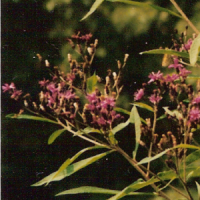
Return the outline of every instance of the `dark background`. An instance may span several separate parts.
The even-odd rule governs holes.
[[[171,38],[174,28],[178,28],[180,32],[184,31],[186,24],[175,17],[167,16],[164,21],[161,14],[149,10],[145,11],[141,8],[137,8],[137,15],[126,14],[126,9],[130,9],[131,6],[127,6],[123,4],[106,2],[91,16],[81,23],[80,20],[88,11],[94,1],[59,1],[54,1],[58,4],[55,8],[51,7],[53,1],[21,0],[2,0],[2,25],[1,29],[2,47],[2,65],[1,69],[2,79],[2,84],[6,83],[15,82],[18,88],[35,96],[39,90],[37,82],[47,75],[45,69],[37,67],[37,53],[41,54],[44,59],[48,59],[52,65],[58,65],[63,69],[67,71],[69,65],[66,61],[67,53],[72,51],[67,43],[66,38],[80,31],[84,34],[92,32],[94,38],[99,38],[99,48],[104,53],[98,52],[91,69],[104,78],[106,69],[110,68],[117,70],[116,59],[123,61],[124,54],[129,52],[130,56],[127,64],[125,74],[125,78],[126,93],[130,94],[121,99],[125,100],[123,106],[129,110],[128,100],[132,101],[132,94],[141,86],[142,82],[146,81],[148,75],[152,70],[157,71],[160,67],[162,56],[140,56],[139,52],[152,49],[171,46]],[[19,111],[20,106],[14,101],[10,99],[8,95],[2,93],[2,100],[1,104],[2,110],[2,199],[9,200],[14,199],[18,200],[63,199],[105,199],[109,196],[91,195],[75,195],[59,197],[54,197],[54,195],[66,189],[87,185],[103,187],[113,189],[122,189],[127,185],[137,179],[138,175],[130,165],[122,158],[118,154],[114,154],[102,159],[96,163],[59,182],[54,182],[45,187],[30,187],[30,185],[53,172],[67,159],[89,144],[77,138],[73,138],[68,134],[64,134],[57,139],[54,144],[48,146],[47,141],[50,134],[59,128],[45,123],[21,120],[13,120],[5,118],[6,114]],[[200,6],[198,1],[186,0],[188,1],[177,1],[189,17],[198,25]],[[121,145],[132,140],[132,135],[128,134],[131,127],[124,131],[126,136],[119,136],[119,140]],[[164,0],[156,0],[155,4],[173,9],[170,3]],[[131,154],[134,145],[134,141],[128,145],[124,145],[125,150]],[[147,28],[140,31],[140,18],[147,19],[143,26]],[[134,199],[140,199],[142,197],[134,197]],[[85,154],[86,157],[94,154]],[[192,34],[191,29],[188,34]],[[129,197],[123,199],[133,199]],[[122,17],[122,21],[118,20]]]

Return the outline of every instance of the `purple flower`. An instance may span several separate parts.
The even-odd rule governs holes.
[[[200,96],[197,96],[197,97],[193,99],[192,104],[199,104],[200,102]]]
[[[97,102],[97,97],[95,92],[92,93],[87,95],[87,98],[90,103],[93,103]]]
[[[75,96],[76,95],[70,92],[72,91],[68,90],[63,94],[64,98],[66,98],[68,100],[74,98]]]
[[[58,89],[56,88],[55,83],[50,83],[47,85],[47,89],[53,93],[56,93]]]
[[[46,87],[48,85],[49,81],[50,80],[45,80],[45,79],[44,77],[43,81],[39,81],[40,86],[42,87]]]
[[[13,82],[10,84],[10,85],[6,83],[2,86],[3,93],[4,92],[11,91],[15,89],[15,86]]]
[[[141,99],[144,95],[144,89],[142,89],[138,90],[138,91],[134,93],[134,100],[137,101]]]
[[[192,38],[188,39],[187,43],[183,45],[182,49],[187,51],[191,49],[190,48],[192,44],[193,40],[191,39]]]
[[[159,102],[159,101],[163,98],[159,96],[155,96],[155,94],[152,94],[149,98],[150,102],[154,104],[158,104]]]
[[[163,78],[163,73],[160,72],[160,70],[156,73],[152,72],[148,77],[150,78],[150,81],[147,83],[151,84],[150,83]]]
[[[200,113],[199,109],[195,108],[197,109],[192,109],[189,114],[189,120],[192,122],[200,119]]]
[[[165,77],[165,82],[172,82],[178,79],[179,77],[179,75],[177,74],[172,74],[172,76],[168,75]]]
[[[11,98],[12,98],[16,100],[18,100],[18,99],[22,93],[22,91],[20,90],[16,90],[12,93]]]
[[[108,97],[104,99],[101,103],[102,108],[107,108],[109,106],[114,107],[115,105],[115,99],[112,97]]]
[[[102,117],[101,117],[97,119],[97,122],[99,126],[104,125],[106,125],[106,122],[104,118]]]
[[[191,73],[193,73],[191,71],[187,70],[184,68],[180,68],[179,71],[180,69],[179,76],[185,77],[185,78]]]
[[[180,64],[179,63],[178,57],[175,57],[173,58],[174,64],[169,65],[168,68],[176,68],[174,69],[178,68],[179,69],[183,67],[183,66],[184,65]]]

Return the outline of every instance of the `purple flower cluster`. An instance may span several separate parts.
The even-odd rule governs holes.
[[[22,91],[21,90],[17,90],[14,83],[12,82],[10,85],[6,83],[5,83],[2,87],[3,92],[9,92],[7,93],[11,94],[11,98],[17,100],[18,100],[22,93]]]
[[[120,122],[122,118],[120,114],[117,114],[114,110],[115,103],[115,99],[113,97],[100,95],[99,92],[94,92],[92,93],[87,95],[87,98],[89,102],[89,104],[85,104],[82,116],[84,120],[84,122],[91,126],[92,127],[101,129],[104,131],[110,130],[110,129]]]

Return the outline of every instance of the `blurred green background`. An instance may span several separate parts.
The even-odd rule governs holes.
[[[15,82],[18,88],[35,96],[39,89],[37,82],[45,76],[46,70],[37,66],[37,53],[41,54],[44,59],[48,59],[51,64],[60,66],[62,70],[68,71],[67,53],[72,53],[76,57],[65,39],[76,33],[86,34],[92,33],[94,38],[100,40],[92,68],[99,76],[105,77],[107,68],[117,70],[117,60],[123,61],[125,52],[130,54],[125,71],[125,88],[124,93],[130,94],[122,97],[121,101],[125,102],[123,106],[128,109],[130,104],[126,103],[132,100],[132,95],[141,85],[146,80],[149,73],[160,69],[162,56],[148,55],[139,55],[140,52],[161,47],[171,47],[171,38],[174,28],[178,29],[180,33],[185,30],[186,22],[162,12],[147,8],[140,8],[118,3],[105,2],[89,17],[83,21],[79,21],[89,10],[94,1],[88,0],[2,0],[2,25],[1,30],[2,42],[1,73],[2,83]],[[38,200],[43,199],[106,199],[108,196],[91,195],[54,197],[55,194],[66,189],[83,185],[90,185],[115,189],[120,189],[133,182],[138,175],[127,162],[119,156],[114,154],[104,159],[59,183],[53,183],[46,187],[33,188],[29,186],[55,170],[68,158],[89,144],[67,134],[62,135],[53,145],[47,146],[47,140],[49,135],[59,127],[37,122],[9,120],[4,117],[7,113],[18,112],[20,106],[10,99],[6,94],[2,94],[2,199]],[[196,26],[200,30],[200,2],[196,0],[176,1]],[[174,7],[167,0],[148,0],[155,4],[175,11]],[[120,138],[121,143],[132,140],[127,129],[125,137]],[[131,153],[134,143],[125,146],[127,152]],[[188,36],[193,33],[189,27]],[[135,200],[142,197],[134,197]],[[127,197],[123,199],[134,199]]]

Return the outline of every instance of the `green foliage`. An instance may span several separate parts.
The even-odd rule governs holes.
[[[106,1],[115,2],[119,2],[135,6],[143,7],[141,8],[147,7],[155,9],[161,12],[166,12],[177,17],[182,18],[180,15],[172,11],[165,8],[163,8],[159,6],[149,3],[143,2],[132,1],[126,0],[108,0]]]
[[[48,143],[49,145],[53,143],[57,137],[58,137],[67,129],[60,129],[58,130],[51,134],[51,135],[48,140]]]
[[[140,102],[135,102],[134,105],[139,107],[142,108],[143,108],[149,111],[154,112],[154,109],[150,106],[147,104]]]
[[[200,200],[200,186],[198,182],[196,182],[196,184],[198,192],[198,200]]]
[[[200,61],[199,59],[200,55],[199,57],[200,47],[200,33],[194,40],[192,44],[189,52],[191,66],[192,65],[194,66],[198,60],[199,61]]]
[[[38,121],[47,122],[51,123],[58,124],[57,122],[44,117],[40,117],[32,115],[22,114],[19,115],[15,114],[10,114],[6,115],[7,118],[20,119],[25,119]]]
[[[86,159],[80,161],[73,164],[71,164],[74,160],[78,158],[81,154],[88,150],[99,148],[103,148],[101,147],[96,146],[94,147],[90,147],[82,150],[70,159],[67,159],[56,172],[54,172],[31,186],[41,186],[41,185],[50,183],[52,181],[58,181],[63,179],[66,177],[71,175],[75,173],[81,169],[84,168],[89,165],[104,157],[113,152],[113,150],[108,151],[104,153],[98,154],[95,156],[90,157]]]
[[[98,81],[96,74],[94,73],[92,76],[87,79],[87,92],[90,93],[94,91]]]
[[[133,152],[133,158],[135,159],[137,154],[138,146],[139,148],[139,143],[141,135],[141,127],[140,129],[141,123],[140,116],[139,116],[136,106],[133,106],[133,107],[130,114],[130,123],[134,123],[135,125],[135,142],[136,142],[134,151]]]
[[[90,9],[90,10],[81,20],[81,21],[85,19],[89,16],[102,4],[104,0],[96,0]]]
[[[114,190],[102,188],[89,186],[82,186],[82,187],[70,189],[68,190],[66,190],[57,194],[56,196],[59,196],[69,194],[78,194],[82,193],[99,194],[105,194],[112,195],[117,194],[121,191],[117,190]],[[146,195],[153,196],[156,194],[152,193],[136,192],[132,192],[127,195],[139,196],[143,196]]]
[[[117,126],[112,129],[112,132],[114,135],[118,132],[125,128],[125,127],[129,125],[130,121],[129,118],[126,122],[118,124]]]

